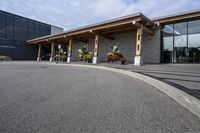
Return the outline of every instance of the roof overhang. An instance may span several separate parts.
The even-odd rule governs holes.
[[[200,19],[200,10],[192,10],[194,11],[187,12],[183,12],[171,15],[160,17],[152,19],[152,21],[156,22],[154,23],[167,24],[177,22],[182,22],[190,20],[193,20]]]
[[[146,28],[148,32],[151,33],[151,30],[148,30],[149,29],[155,28],[155,23],[153,22],[142,14],[143,13],[137,13],[135,14],[134,14],[107,21],[90,25],[83,27],[70,30],[67,31],[59,34],[46,36],[30,40],[26,41],[30,44],[45,44],[49,42],[63,42],[67,41],[71,38],[75,38],[77,39],[81,38],[80,40],[84,41],[84,38],[87,38],[93,35],[94,34],[99,33],[104,36],[111,39],[113,38],[109,36],[114,33],[115,33],[132,31],[136,29],[139,25],[143,24]]]

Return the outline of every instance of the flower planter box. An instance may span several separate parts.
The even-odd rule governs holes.
[[[126,60],[124,58],[121,54],[114,53],[112,54],[107,56],[107,62],[117,64],[125,64]]]

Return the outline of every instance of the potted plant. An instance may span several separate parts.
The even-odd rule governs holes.
[[[79,60],[82,61],[91,63],[92,61],[92,56],[93,58],[92,53],[92,52],[87,51],[86,46],[83,46],[82,48],[78,50],[79,54]]]
[[[57,61],[61,61],[66,62],[67,60],[67,56],[66,51],[65,51],[61,48],[60,47],[57,54],[56,52],[55,59]]]
[[[122,54],[121,55],[120,50],[117,45],[115,45],[110,48],[112,48],[112,52],[109,52],[107,55],[107,62],[113,62],[111,63],[116,62],[114,63],[119,62],[121,63],[119,64],[125,64],[126,61]]]
[[[61,54],[61,60],[64,62],[68,61],[67,60],[67,56],[66,52],[63,52],[62,56]]]

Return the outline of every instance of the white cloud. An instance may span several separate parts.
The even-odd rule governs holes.
[[[63,27],[67,29],[81,26],[101,21],[108,19],[117,17],[137,12],[141,12],[150,17],[158,17],[163,15],[176,13],[182,11],[186,11],[200,8],[200,0],[175,0],[177,1],[171,0],[58,0],[25,0],[27,1],[21,0],[1,0],[0,9],[17,14],[51,24]]]
[[[122,13],[126,10],[127,6],[126,3],[125,3],[121,0],[106,0],[108,1],[102,0],[96,0],[96,1],[93,7],[94,9],[94,15],[105,17],[116,15]]]

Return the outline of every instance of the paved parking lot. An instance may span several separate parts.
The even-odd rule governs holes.
[[[18,132],[23,133],[58,133],[79,133],[83,132],[92,133],[128,133],[139,132],[162,133],[182,133],[187,132],[196,133],[200,132],[200,120],[195,116],[168,96],[151,86],[142,81],[120,74],[101,70],[78,67],[63,66],[49,65],[44,63],[30,62],[9,62],[5,63],[0,63],[0,132],[5,133],[14,133]]]

